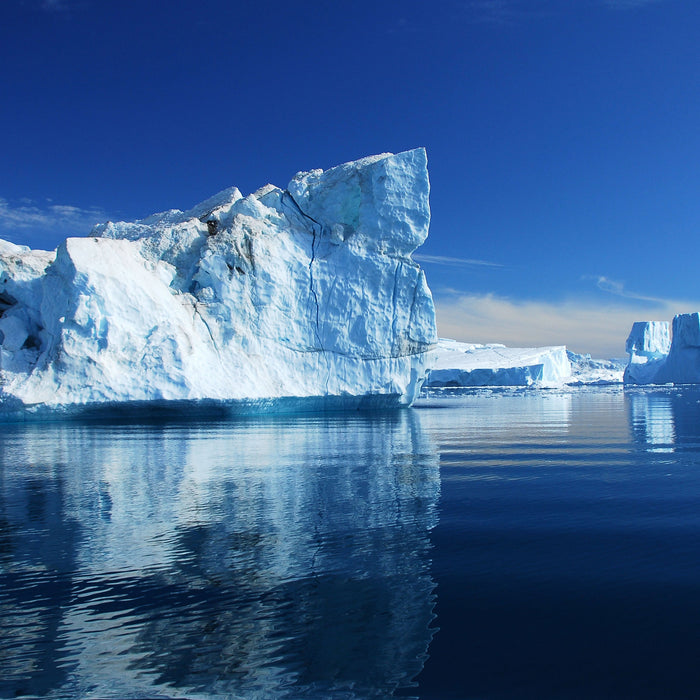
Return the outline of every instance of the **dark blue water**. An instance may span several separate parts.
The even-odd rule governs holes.
[[[482,392],[432,395],[418,409],[382,414],[345,414],[228,421],[3,426],[0,446],[0,697],[101,698],[183,697],[188,698],[696,698],[700,692],[700,391],[689,388],[550,392]]]

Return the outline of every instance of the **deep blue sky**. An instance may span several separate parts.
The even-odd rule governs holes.
[[[698,0],[452,0],[257,2],[206,0],[4,0],[0,5],[0,134],[0,237],[35,247],[53,248],[66,235],[87,235],[91,223],[107,219],[136,219],[167,208],[185,209],[232,184],[247,193],[268,182],[284,186],[296,171],[327,167],[370,154],[425,146],[428,151],[433,219],[429,240],[418,254],[436,298],[440,333],[465,340],[523,345],[563,344],[593,354],[622,355],[631,321],[700,309],[696,265],[700,244],[700,7]]]

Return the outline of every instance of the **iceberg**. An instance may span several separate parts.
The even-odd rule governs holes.
[[[663,321],[634,322],[626,343],[626,351],[629,355],[629,359],[624,375],[625,383],[639,384],[654,383],[654,378],[669,353],[671,342],[670,327],[668,322]]]
[[[670,335],[668,322],[660,321],[634,322],[626,346],[629,355],[629,361],[625,371],[624,380],[626,384],[661,384],[670,383],[691,384],[700,383],[700,313],[678,314],[673,319]]]
[[[429,388],[468,387],[491,387],[502,386],[544,388],[622,384],[625,361],[621,359],[592,359],[590,355],[571,352],[564,346],[529,348],[508,347],[501,344],[479,344],[459,342],[451,339],[439,338],[435,363],[429,373],[425,386]]]
[[[427,162],[424,148],[397,154],[383,153],[332,168],[298,173],[284,189],[268,185],[245,197],[234,186],[187,211],[171,210],[134,222],[109,222],[96,227],[89,238],[68,238],[53,253],[0,242],[0,417],[23,417],[106,407],[190,403],[242,408],[321,407],[410,405],[422,386],[437,339],[433,300],[423,272],[410,255],[427,237],[430,218]]]
[[[471,344],[440,338],[438,344],[435,361],[426,381],[426,387],[524,386],[557,386],[571,376],[572,370],[565,346],[533,348],[513,348],[498,344]]]
[[[627,363],[624,358],[598,359],[592,358],[590,354],[582,354],[566,351],[572,368],[571,377],[564,382],[570,386],[598,386],[622,384],[625,367]]]

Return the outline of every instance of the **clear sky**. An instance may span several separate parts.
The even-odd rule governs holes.
[[[697,264],[700,247],[700,2],[696,0],[453,0],[250,2],[227,0],[1,0],[0,15],[0,237],[33,247],[53,248],[67,235],[87,235],[93,223],[111,219],[131,220],[170,208],[184,209],[233,184],[247,194],[268,181],[283,187],[297,171],[328,167],[374,153],[425,146],[430,161],[432,223],[429,239],[415,256],[424,267],[437,304],[439,334],[468,341],[531,345],[563,344],[595,356],[624,356],[624,341],[633,320],[670,318],[677,312],[700,310]]]

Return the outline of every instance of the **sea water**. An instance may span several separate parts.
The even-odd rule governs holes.
[[[617,388],[572,391],[490,390],[433,392],[411,410],[221,420],[121,421],[2,426],[0,442],[0,697],[99,698],[692,698],[700,686],[700,390],[689,387],[626,390]]]

